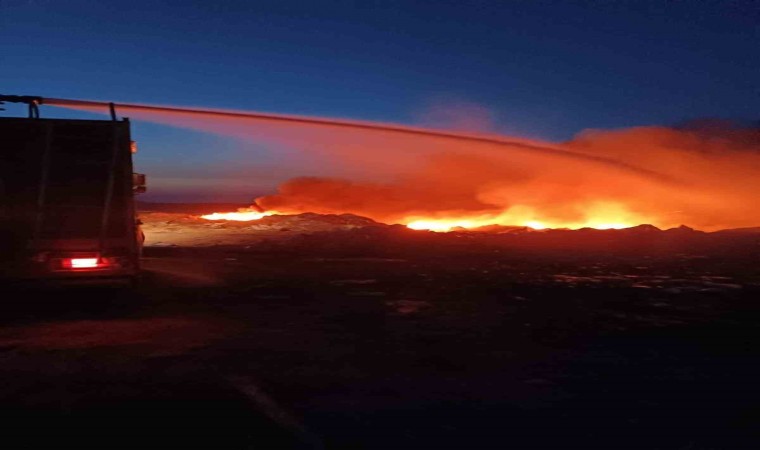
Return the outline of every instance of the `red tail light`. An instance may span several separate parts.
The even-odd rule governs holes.
[[[86,257],[82,257],[64,258],[59,260],[59,270],[85,271],[90,270],[113,269],[122,267],[122,263],[121,258],[115,257],[106,257],[88,256]]]
[[[96,268],[100,266],[98,258],[72,258],[64,260],[64,267],[69,267],[73,269]]]

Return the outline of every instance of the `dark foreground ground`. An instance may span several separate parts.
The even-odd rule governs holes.
[[[6,286],[0,294],[0,395],[4,448],[366,448],[758,448],[760,440],[760,272],[753,251],[735,259],[707,255],[631,256],[470,254],[428,254],[418,249],[371,255],[328,255],[306,251],[291,253],[213,248],[148,248],[144,283],[135,291],[94,288],[59,290]]]

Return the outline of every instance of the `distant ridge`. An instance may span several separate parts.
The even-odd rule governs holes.
[[[713,234],[723,233],[721,234],[760,234],[760,227],[745,227],[743,228],[726,229],[714,232]]]
[[[616,229],[599,229],[588,227],[578,229],[558,228],[535,229],[525,226],[492,224],[474,228],[453,227],[449,232],[454,233],[509,234],[538,233],[556,233],[593,234],[597,233],[631,235],[640,235],[666,233],[666,235],[713,234],[739,235],[750,234],[760,234],[760,226],[726,229],[709,232],[698,230],[685,225],[667,229],[662,229],[650,224],[642,224],[632,227]],[[151,202],[136,201],[138,212],[155,212],[199,215],[217,212],[234,212],[241,208],[246,208],[251,205],[244,203],[216,203],[210,202],[192,203]],[[327,222],[340,218],[344,221],[377,226],[395,226],[379,222],[367,217],[353,214],[323,214],[307,212],[299,214],[285,214],[280,217],[291,216],[300,217],[311,220],[321,220]],[[423,232],[427,230],[418,230]]]

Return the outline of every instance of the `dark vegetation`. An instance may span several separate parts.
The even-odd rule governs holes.
[[[0,390],[8,438],[21,437],[32,449],[64,444],[81,447],[150,447],[162,439],[171,448],[398,448],[756,448],[760,441],[760,324],[760,271],[757,235],[749,231],[714,235],[683,229],[666,232],[643,228],[618,232],[473,233],[423,234],[396,227],[372,227],[270,240],[248,248],[146,248],[146,279],[136,291],[102,289],[42,290],[7,286],[2,295]]]

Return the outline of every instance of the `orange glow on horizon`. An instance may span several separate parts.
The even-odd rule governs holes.
[[[242,141],[233,158],[222,166],[222,175],[207,181],[221,195],[239,195],[239,187],[231,187],[241,179],[241,169],[257,160],[258,153],[246,153],[251,143],[267,148],[282,166],[284,179],[276,191],[254,199],[263,209],[206,215],[203,219],[244,221],[257,220],[276,213],[354,214],[381,222],[437,231],[493,225],[524,226],[539,230],[549,228],[623,228],[646,223],[665,229],[683,224],[706,231],[759,226],[760,209],[754,207],[760,184],[760,130],[753,125],[710,119],[689,121],[680,126],[644,126],[610,130],[585,128],[567,141],[557,142],[495,134],[497,127],[486,107],[444,100],[429,111],[435,129],[317,117],[291,116],[252,111],[230,111],[129,104],[118,104],[118,109],[137,119],[225,136]],[[46,98],[45,103],[80,110],[106,112],[107,103]],[[189,180],[177,186],[196,188]]]
[[[447,232],[459,228],[471,229],[487,226],[521,226],[536,230],[551,229],[577,229],[584,228],[607,229],[620,229],[632,227],[642,224],[660,223],[656,218],[633,213],[628,210],[624,205],[614,202],[604,202],[599,201],[577,206],[576,211],[578,217],[574,220],[553,218],[536,208],[523,205],[516,205],[501,213],[497,214],[472,216],[453,214],[449,216],[432,218],[412,217],[400,221],[412,229],[440,232]]]
[[[621,229],[633,227],[641,224],[627,223],[603,223],[596,221],[592,221],[580,223],[555,223],[549,224],[539,221],[528,221],[521,223],[501,223],[494,221],[460,220],[434,219],[429,220],[416,220],[407,224],[408,228],[416,230],[426,230],[436,232],[449,232],[457,228],[470,229],[474,229],[487,226],[521,226],[535,230],[556,229],[571,229],[592,228],[601,230],[610,229]]]
[[[438,232],[448,232],[455,228],[476,228],[483,225],[479,224],[477,221],[469,220],[457,220],[435,219],[429,220],[417,220],[407,223],[406,226],[411,229],[418,230],[426,230]]]
[[[536,230],[553,229],[577,229],[584,228],[607,229],[622,229],[644,224],[658,223],[651,217],[632,213],[623,205],[612,202],[593,202],[578,207],[580,217],[576,220],[562,220],[547,218],[534,208],[522,205],[517,205],[499,214],[471,215],[453,213],[444,217],[428,217],[412,216],[389,222],[402,224],[413,230],[427,230],[437,232],[449,232],[456,229],[474,229],[487,226],[510,226],[525,227]],[[200,216],[204,219],[215,221],[219,220],[234,221],[254,221],[268,216],[285,214],[274,210],[265,211],[243,208],[236,212],[218,212]]]
[[[223,213],[217,212],[201,216],[203,219],[215,221],[221,220],[232,221],[251,221],[258,220],[264,217],[279,214],[277,211],[257,211],[243,208],[235,212],[229,212]]]

